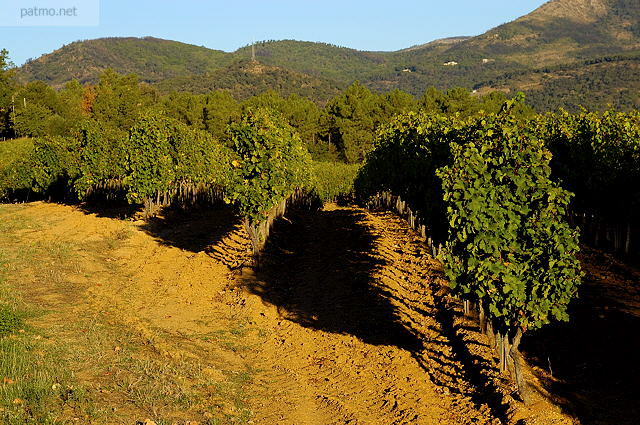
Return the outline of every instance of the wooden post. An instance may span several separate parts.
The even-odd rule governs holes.
[[[469,302],[468,300],[464,300],[463,303],[463,308],[464,314],[465,316],[469,316],[470,309],[469,308]]]
[[[146,198],[144,202],[144,209],[145,207],[144,217],[145,219],[149,218],[149,217],[151,213],[152,203],[150,199],[151,198]]]
[[[499,357],[499,369],[502,374],[506,369],[505,345],[505,336],[502,332],[498,332],[497,335],[497,349]]]

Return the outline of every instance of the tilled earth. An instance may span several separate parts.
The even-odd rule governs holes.
[[[159,423],[323,425],[334,424],[569,424],[575,422],[540,395],[537,403],[527,408],[513,398],[514,387],[496,371],[496,359],[473,321],[462,316],[458,303],[448,295],[440,263],[431,257],[420,238],[393,214],[331,205],[320,211],[292,213],[277,223],[258,270],[247,267],[250,245],[238,220],[230,211],[173,213],[148,222],[121,219],[126,213],[88,210],[56,204],[36,203],[1,207],[3,220],[16,221],[4,238],[8,258],[18,258],[22,248],[36,245],[57,258],[15,265],[8,281],[31,302],[47,309],[33,324],[47,331],[47,341],[67,348],[66,364],[101,413],[79,419],[81,423],[131,424],[148,419]],[[545,389],[531,373],[530,380],[543,394]],[[61,420],[76,420],[74,413],[61,413]]]

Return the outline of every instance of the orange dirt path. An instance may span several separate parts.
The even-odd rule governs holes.
[[[323,211],[298,213],[278,222],[257,272],[243,266],[251,248],[237,219],[230,212],[206,213],[153,220],[149,223],[127,221],[69,206],[35,203],[13,213],[37,220],[47,217],[38,232],[22,231],[16,237],[24,239],[66,241],[78,244],[76,272],[67,277],[75,286],[51,284],[40,288],[23,288],[34,300],[57,312],[55,317],[60,323],[89,315],[124,324],[167,363],[197,360],[208,377],[223,384],[237,371],[249,367],[253,373],[243,392],[250,414],[246,423],[270,425],[390,424],[498,424],[502,423],[563,424],[571,422],[546,402],[531,410],[513,409],[512,386],[496,373],[492,352],[470,322],[460,316],[456,301],[448,296],[440,264],[430,256],[418,236],[393,214],[329,205]],[[120,420],[149,417],[142,404],[132,405],[129,400],[114,393],[107,402],[128,405],[119,409]],[[204,405],[182,412],[171,406],[159,406],[158,411],[168,418],[204,421]],[[242,322],[244,326],[233,344],[244,346],[222,350],[211,335],[220,335]],[[109,380],[93,368],[78,366],[77,374],[98,387]],[[207,394],[204,400],[233,416],[237,410]],[[110,353],[101,361],[106,364],[119,354]],[[100,248],[106,239],[116,246]]]
[[[250,293],[257,294],[264,303],[277,307],[271,314],[262,312],[261,326],[273,329],[271,336],[260,349],[266,372],[264,401],[255,407],[256,423],[309,425],[332,424],[450,424],[499,423],[487,405],[474,402],[474,388],[465,378],[463,369],[442,329],[442,324],[432,315],[435,309],[434,291],[441,286],[435,280],[440,276],[439,265],[426,254],[426,249],[406,226],[393,215],[332,206],[318,213],[306,213],[295,218],[293,224],[281,223],[265,255],[265,266],[256,276],[246,276],[244,284]]]

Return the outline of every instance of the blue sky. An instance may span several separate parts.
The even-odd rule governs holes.
[[[35,58],[76,40],[113,36],[151,36],[175,40],[227,51],[232,51],[255,40],[290,39],[325,42],[363,50],[396,50],[440,38],[461,35],[477,35],[493,27],[528,13],[543,4],[545,0],[496,0],[402,1],[296,0],[228,1],[155,0],[101,0],[100,5],[100,27],[0,27],[0,48],[7,48],[14,63],[19,65],[29,58]],[[24,0],[4,0],[14,2]]]

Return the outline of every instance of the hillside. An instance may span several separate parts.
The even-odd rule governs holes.
[[[600,58],[576,64],[537,69],[516,74],[503,76],[495,80],[477,85],[477,90],[481,93],[496,90],[508,92],[525,91],[527,95],[527,102],[540,111],[556,110],[561,107],[571,112],[577,112],[582,107],[592,110],[603,110],[611,106],[618,110],[627,111],[638,108],[640,104],[640,52],[634,55]]]
[[[478,83],[505,75],[530,71],[538,68],[579,63],[595,58],[620,54],[640,49],[640,2],[633,0],[553,0],[529,14],[509,23],[496,27],[481,35],[450,44],[426,44],[423,49],[394,52],[395,61],[414,72],[409,75],[400,72],[390,73],[372,84],[377,88],[396,86],[415,94],[421,87],[435,85],[445,89],[454,86],[472,87]],[[449,61],[456,61],[456,66],[441,66]]]
[[[461,36],[459,37],[450,37],[436,40],[426,43],[410,47],[405,49],[401,49],[400,52],[406,52],[418,50],[423,49],[428,47],[441,46],[448,46],[459,43],[473,37]]]
[[[238,100],[243,100],[267,90],[273,90],[284,96],[295,94],[309,98],[320,103],[324,103],[339,92],[342,86],[331,80],[313,76],[289,70],[285,68],[271,66],[247,59],[238,61],[223,69],[202,75],[197,78],[190,76],[184,76],[167,79],[157,84],[161,92],[166,93],[173,91],[184,91],[199,94],[204,94],[214,90],[225,90]]]
[[[291,69],[299,72],[332,79],[341,82],[349,83],[356,79],[365,80],[371,75],[375,75],[386,70],[389,66],[393,66],[389,60],[392,56],[387,52],[368,52],[322,43],[318,43],[290,40],[260,42],[255,44],[256,59],[266,64]],[[235,51],[233,55],[241,57],[250,57],[251,48],[247,46]]]
[[[449,54],[475,55],[510,61],[526,66],[549,66],[597,56],[609,55],[640,48],[640,3],[634,0],[554,0],[545,4],[533,12],[514,21],[495,28],[480,36],[470,39],[451,48]]]
[[[310,93],[313,98],[321,98],[357,79],[373,90],[383,91],[399,88],[419,97],[430,86],[446,89],[459,86],[470,88],[485,86],[492,81],[502,81],[501,89],[531,90],[531,78],[517,78],[505,83],[512,77],[559,67],[580,67],[587,62],[617,55],[626,55],[640,50],[640,3],[636,0],[553,0],[527,15],[492,29],[477,37],[456,37],[439,40],[393,52],[368,52],[327,44],[291,40],[259,42],[254,46],[256,58],[269,72],[249,73],[238,63],[251,57],[251,46],[246,46],[230,53],[154,38],[110,38],[73,43],[23,66],[18,72],[22,81],[42,80],[57,87],[74,77],[82,82],[95,82],[103,69],[112,68],[121,73],[137,73],[142,81],[159,84],[162,91],[174,89],[203,92],[211,88],[228,89],[242,98],[264,88],[273,88],[286,93]],[[625,77],[618,63],[603,61],[600,66],[582,68],[580,75],[588,80],[604,74],[616,79],[613,85],[624,91],[634,80]],[[539,98],[552,96],[553,84],[538,84],[536,90],[542,90]],[[584,90],[593,93],[587,84],[579,89]],[[540,100],[539,105],[550,103]]]
[[[416,95],[421,95],[428,86],[435,86],[444,89],[460,86],[471,88],[481,82],[507,75],[525,72],[544,67],[582,63],[586,60],[623,53],[640,49],[640,2],[632,0],[554,0],[523,17],[495,28],[477,37],[457,37],[435,41],[395,52],[364,52],[318,43],[287,41],[261,43],[256,49],[258,57],[265,63],[346,82],[358,79],[369,87],[377,90],[402,89]],[[453,61],[458,65],[444,66]]]
[[[76,79],[83,83],[96,82],[101,72],[108,68],[112,68],[122,74],[135,73],[143,81],[152,83],[179,76],[200,74],[229,65],[233,59],[227,53],[193,45],[150,37],[144,38],[107,38],[74,42],[40,58],[27,63],[19,69],[19,78],[24,81],[40,80],[57,87],[72,79]]]

